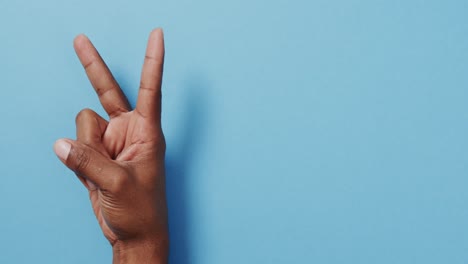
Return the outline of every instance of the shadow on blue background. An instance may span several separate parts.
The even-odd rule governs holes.
[[[193,243],[190,230],[190,226],[191,218],[190,214],[189,187],[189,178],[195,176],[191,171],[194,158],[200,150],[200,139],[207,122],[207,117],[206,112],[208,111],[206,101],[209,97],[206,93],[207,82],[203,80],[198,76],[194,75],[187,80],[183,89],[187,94],[182,105],[186,109],[182,111],[184,116],[181,119],[183,123],[178,126],[180,130],[177,137],[178,141],[176,148],[171,148],[166,158],[166,186],[169,214],[170,237],[171,241],[170,263],[179,264],[188,263],[192,263],[191,243]]]

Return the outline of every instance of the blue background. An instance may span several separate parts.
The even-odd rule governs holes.
[[[172,249],[171,263],[213,264],[246,263],[468,263],[468,1],[298,0],[104,1],[80,0],[0,1],[0,210],[0,263],[111,263],[111,249],[97,225],[84,188],[56,158],[52,150],[52,143],[59,137],[74,137],[74,116],[80,109],[89,107],[104,113],[73,51],[72,42],[75,35],[84,32],[93,40],[131,101],[135,102],[147,36],[153,27],[161,26],[165,28],[167,50],[164,85],[163,123],[167,141],[168,192]]]

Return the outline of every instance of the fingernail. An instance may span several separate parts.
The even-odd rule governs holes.
[[[56,154],[61,160],[66,161],[68,157],[71,148],[71,144],[66,141],[62,139],[58,139],[54,145],[54,150]]]

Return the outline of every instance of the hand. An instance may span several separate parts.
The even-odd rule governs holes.
[[[125,96],[106,65],[95,48],[87,37],[83,35],[76,37],[74,44],[75,50],[102,105],[111,119],[107,121],[92,110],[84,109],[76,116],[76,128],[77,140],[59,139],[54,146],[54,150],[62,162],[75,173],[88,190],[93,209],[102,231],[113,247],[114,263],[167,263],[168,246],[167,208],[165,194],[165,170],[164,165],[165,141],[161,127],[161,88],[164,59],[164,43],[162,29],[155,29],[150,35],[143,66],[136,108],[132,111]]]

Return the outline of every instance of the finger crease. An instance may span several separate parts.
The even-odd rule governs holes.
[[[148,56],[150,55],[145,55],[145,58],[149,60],[159,61],[156,57]]]
[[[93,60],[87,64],[83,66],[85,70],[86,70],[97,61]]]
[[[118,107],[114,109],[108,113],[111,118],[113,118],[118,116],[123,113],[127,112],[127,110],[126,110],[122,107],[118,106]]]
[[[143,118],[147,118],[147,116],[142,113],[138,108],[135,108],[135,112]]]
[[[140,86],[139,90],[140,89],[141,90],[145,90],[153,92],[156,92],[157,90],[158,89],[148,87],[146,86]]]
[[[99,88],[101,89],[96,89],[96,91],[98,95],[99,97],[100,95],[100,97],[113,90],[115,88],[110,88],[104,89],[106,88]]]

